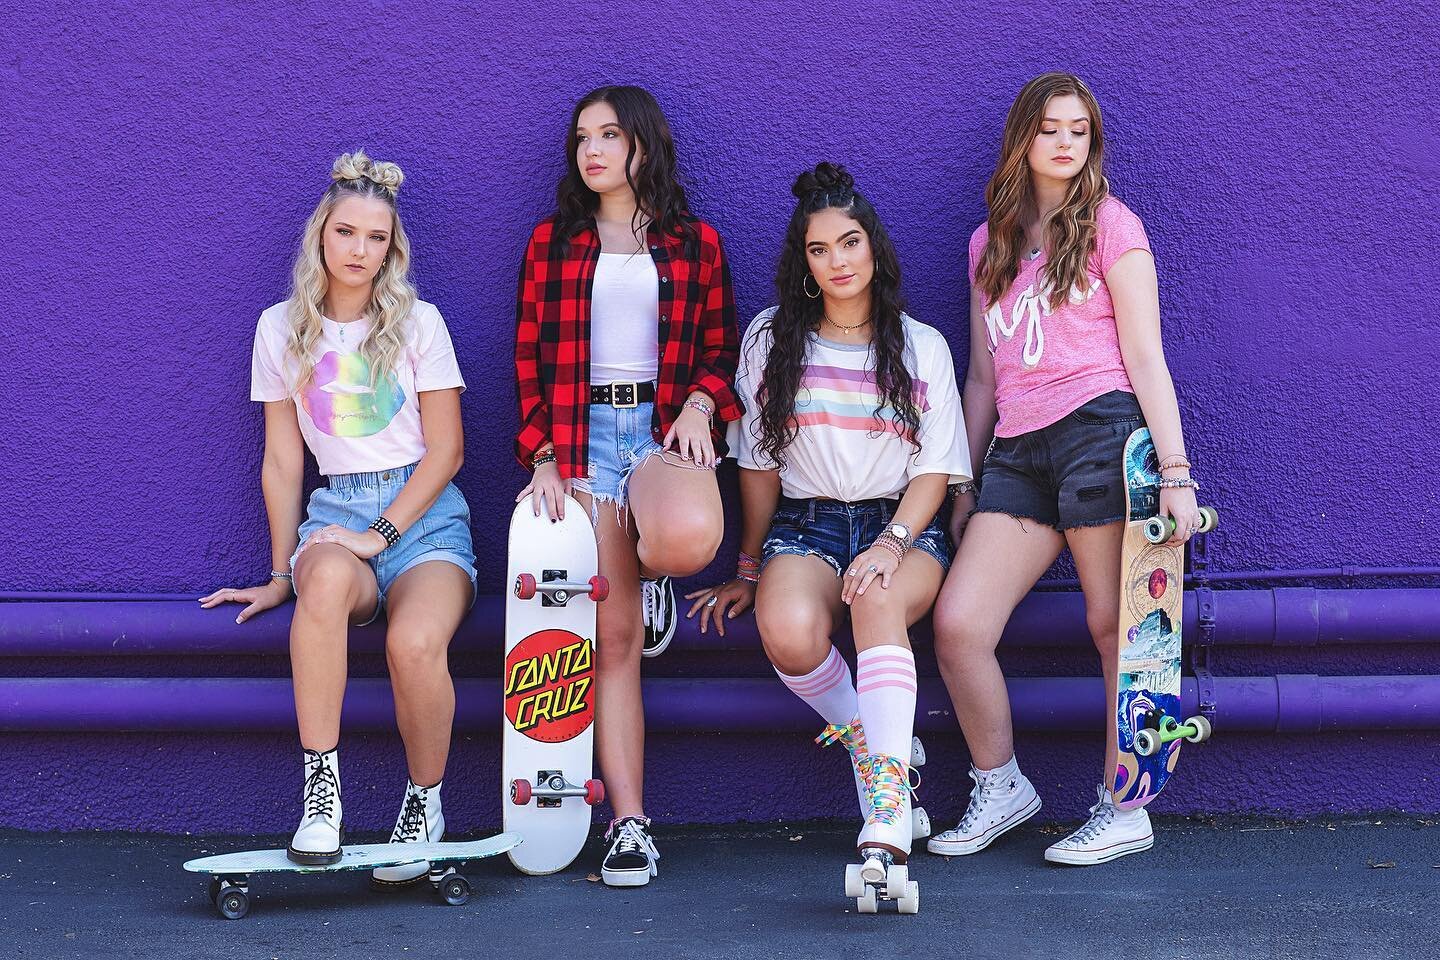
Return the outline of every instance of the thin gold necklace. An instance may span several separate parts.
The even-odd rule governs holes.
[[[834,321],[825,314],[822,318],[832,326],[843,331],[848,332],[858,329],[870,323],[870,319],[866,318],[859,323],[851,326],[847,326],[839,324]]]

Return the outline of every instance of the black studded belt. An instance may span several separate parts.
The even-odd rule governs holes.
[[[653,402],[655,397],[655,384],[651,382],[629,382],[590,387],[590,404],[606,404],[619,408],[627,408],[634,407],[641,403]]]

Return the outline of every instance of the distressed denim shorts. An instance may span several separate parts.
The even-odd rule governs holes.
[[[1014,437],[996,438],[983,464],[977,512],[1001,513],[1018,518],[1028,518],[1059,530],[1105,525],[1122,520],[1125,514],[1125,487],[1121,462],[1127,437],[1145,423],[1135,394],[1117,389],[1092,399],[1050,426]]]
[[[473,604],[476,579],[468,503],[454,484],[450,482],[427,512],[405,532],[397,543],[366,562],[375,574],[379,590],[379,604],[369,622],[378,617],[388,590],[399,576],[421,563],[434,560],[449,562],[461,568],[470,579]],[[391,504],[415,469],[413,465],[383,471],[328,476],[328,486],[317,488],[310,496],[306,519],[299,530],[300,544],[318,530],[333,524],[358,532],[364,531]],[[298,548],[289,561],[292,573],[299,553]]]
[[[594,507],[603,502],[613,502],[618,509],[627,504],[627,487],[634,470],[650,456],[660,456],[668,463],[699,470],[710,470],[687,461],[672,451],[664,451],[652,434],[653,403],[640,403],[633,407],[615,407],[608,404],[593,404],[589,405],[588,467],[586,476],[573,481],[573,490],[591,495]]]
[[[794,499],[782,496],[775,511],[762,553],[762,567],[779,555],[815,556],[827,563],[839,577],[855,557],[869,548],[893,517],[898,501],[889,499],[873,499],[850,503],[826,499]],[[938,515],[928,526],[916,535],[912,547],[932,556],[947,571],[950,565],[952,552],[949,537]]]

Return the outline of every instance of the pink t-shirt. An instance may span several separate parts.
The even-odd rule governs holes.
[[[301,365],[288,352],[290,325],[286,303],[276,304],[261,314],[253,347],[251,400],[267,402],[294,398],[299,428],[323,475],[381,471],[418,462],[426,451],[418,393],[464,386],[448,329],[436,306],[418,300],[407,325],[405,347],[393,372],[373,385],[369,361],[359,348],[371,324],[366,318],[342,324],[326,318],[311,361],[314,374],[305,390],[296,392],[292,388],[301,380]]]
[[[1133,249],[1151,250],[1141,220],[1115,197],[1108,197],[1097,210],[1096,248],[1089,261],[1090,291],[1075,290],[1052,309],[1037,286],[1048,255],[1044,254],[1032,261],[1021,260],[1017,277],[1000,301],[985,310],[988,345],[994,364],[998,415],[995,436],[1013,437],[1049,426],[1090,400],[1115,389],[1133,392],[1121,355],[1112,299],[1103,277],[1122,255]],[[988,235],[988,225],[983,223],[973,232],[969,247],[969,275],[972,286]]]

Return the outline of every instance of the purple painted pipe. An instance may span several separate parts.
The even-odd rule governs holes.
[[[193,600],[114,602],[0,602],[0,656],[243,655],[287,655],[291,605],[269,611],[241,626],[234,623],[235,608],[204,610]],[[1440,643],[1440,590],[1412,589],[1330,590],[1303,588],[1213,591],[1216,625],[1214,643],[1229,646]],[[1072,593],[1034,592],[1023,601],[1008,625],[1003,642],[1009,646],[1090,646],[1081,596]],[[503,642],[504,598],[481,596],[460,629],[451,649],[461,652],[499,653]],[[727,638],[699,634],[695,621],[681,620],[676,648],[696,650],[758,650],[760,642],[752,615],[730,623]],[[369,653],[383,651],[383,626],[372,626],[351,632],[351,651]],[[1198,635],[1194,592],[1185,595],[1185,636],[1192,641]],[[915,627],[916,638],[929,639],[929,619]]]
[[[0,679],[0,731],[90,733],[141,732],[294,732],[295,724],[290,682],[282,679]],[[1286,675],[1272,677],[1216,678],[1216,732],[1297,733],[1328,731],[1440,729],[1440,676],[1333,677]],[[651,679],[645,681],[647,729],[661,733],[784,730],[811,733],[823,724],[775,679]],[[1017,678],[1007,683],[1017,729],[1099,732],[1106,712],[1103,687],[1099,678]],[[342,721],[347,732],[393,732],[393,705],[387,680],[363,679],[349,682]],[[457,730],[494,731],[501,712],[498,680],[457,681]],[[955,731],[955,721],[942,683],[922,679],[916,728],[928,731]],[[1186,680],[1182,697],[1187,714],[1195,711],[1194,681]]]

